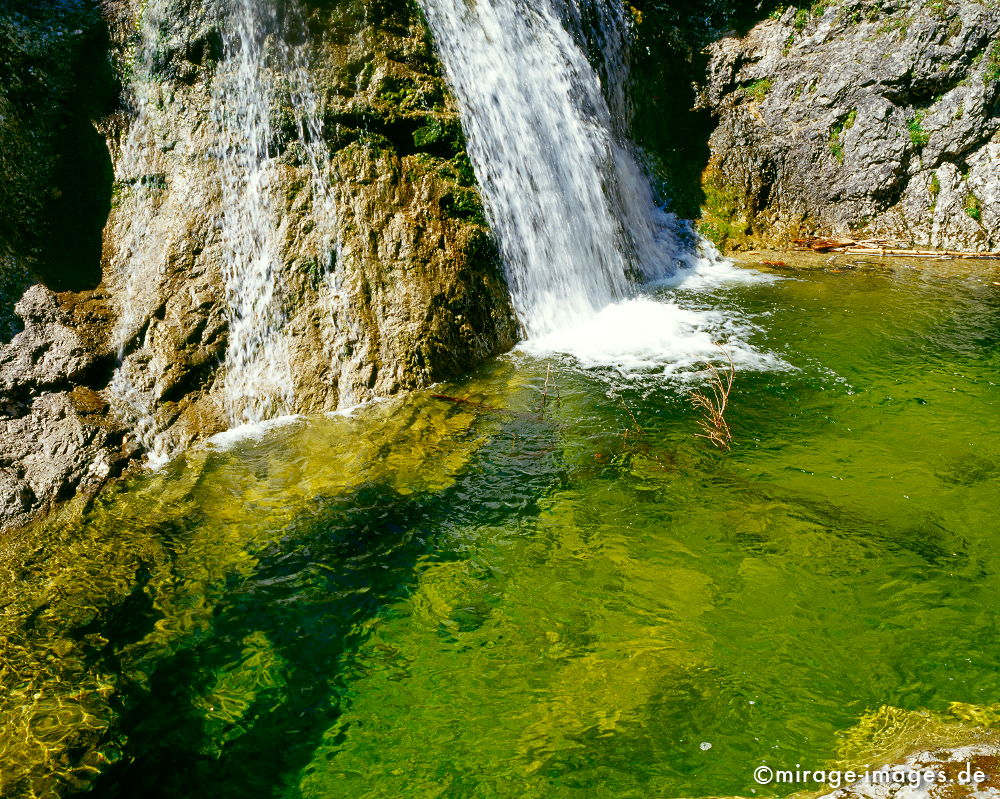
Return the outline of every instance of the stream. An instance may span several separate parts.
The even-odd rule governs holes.
[[[945,727],[988,709],[1000,693],[996,498],[1000,480],[998,265],[949,262],[862,261],[842,258],[833,266],[757,271],[721,265],[681,277],[607,310],[619,323],[529,343],[460,380],[332,415],[278,419],[224,434],[19,534],[0,554],[2,710],[0,760],[16,780],[56,765],[60,784],[103,797],[610,797],[780,795],[804,786],[756,786],[755,766],[823,768],[874,751],[887,752],[932,717]],[[730,452],[702,440],[688,392],[704,383],[704,363],[717,340],[734,357],[736,375],[727,418],[735,438]]]

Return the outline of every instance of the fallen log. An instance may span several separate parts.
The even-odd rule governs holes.
[[[842,238],[828,238],[810,237],[793,240],[797,250],[821,253],[842,253],[854,255],[870,255],[929,258],[990,259],[1000,259],[1000,252],[970,252],[946,250],[915,249],[902,246],[900,242],[885,240],[858,240]]]
[[[536,414],[504,408],[498,408],[468,399],[464,398],[441,394],[430,394],[431,398],[434,399],[460,405],[482,413],[500,414],[504,414],[533,421],[539,421],[542,417]]]
[[[851,247],[833,251],[856,255],[866,255],[935,258],[978,259],[1000,259],[1000,252],[986,252],[980,253],[956,251],[928,250],[917,250],[878,248]]]
[[[792,242],[800,247],[800,248],[822,253],[834,250],[840,247],[853,246],[858,244],[857,240],[849,239],[819,238],[805,238],[803,239],[797,239]]]

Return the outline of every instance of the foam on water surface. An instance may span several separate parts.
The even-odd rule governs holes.
[[[707,362],[725,361],[728,355],[738,370],[772,371],[795,368],[776,354],[759,349],[751,343],[751,337],[761,329],[751,320],[729,309],[703,307],[697,302],[699,293],[739,286],[749,286],[776,282],[782,278],[738,267],[727,261],[703,259],[697,265],[647,287],[651,293],[614,303],[573,325],[522,343],[518,349],[536,357],[569,356],[581,367],[591,369],[610,368],[622,376],[632,378],[658,376],[675,379],[691,378]]]

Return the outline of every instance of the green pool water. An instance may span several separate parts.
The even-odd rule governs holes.
[[[774,796],[808,785],[759,786],[752,777],[756,766],[820,768],[890,750],[921,725],[990,721],[1000,700],[1000,520],[996,517],[1000,484],[1000,271],[983,265],[841,263],[836,270],[787,270],[785,281],[693,292],[659,291],[689,305],[721,309],[757,325],[748,342],[796,368],[737,372],[729,415],[735,446],[723,453],[696,437],[698,416],[686,396],[690,381],[577,367],[571,359],[514,353],[467,378],[343,416],[295,420],[224,447],[198,447],[157,473],[141,476],[6,543],[0,556],[2,617],[0,769],[8,793],[66,789],[110,797],[498,797],[629,797]]]

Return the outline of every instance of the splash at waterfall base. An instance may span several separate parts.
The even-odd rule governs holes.
[[[128,91],[122,113],[99,120],[114,168],[100,284],[69,292],[34,284],[16,304],[23,328],[0,352],[0,498],[16,524],[76,493],[76,500],[0,539],[0,795],[20,799],[89,793],[102,799],[340,799],[610,799],[755,794],[752,767],[786,762],[858,770],[865,764],[976,759],[992,774],[1000,728],[996,501],[1000,447],[996,418],[997,264],[878,267],[846,259],[837,268],[746,270],[725,262],[656,204],[623,128],[626,16],[618,4],[422,1],[442,62],[437,63],[420,13],[405,3],[106,3],[108,31]],[[735,444],[724,454],[701,440],[689,398],[721,341],[738,372],[727,416]],[[141,455],[162,462],[94,492]],[[861,784],[835,798],[883,797]]]
[[[622,132],[624,82],[607,68],[602,93],[578,48],[582,38],[612,66],[628,54],[648,85],[677,84],[678,53],[697,50],[726,30],[737,3],[635,3],[639,48],[622,51],[620,9],[598,7],[581,15],[549,2],[534,4],[527,30],[509,3],[481,4],[423,3],[427,20],[436,25],[443,68],[419,13],[408,3],[302,2],[305,25],[284,45],[307,48],[311,84],[324,87],[321,142],[302,132],[302,81],[278,76],[277,46],[262,40],[264,80],[273,101],[267,141],[268,212],[275,221],[275,290],[265,304],[283,332],[274,343],[284,362],[275,401],[254,404],[225,381],[232,326],[245,318],[227,258],[233,238],[222,224],[225,184],[219,177],[218,67],[242,51],[220,31],[219,9],[252,8],[253,3],[172,3],[110,0],[97,7],[75,2],[17,6],[0,34],[14,44],[0,53],[5,82],[0,88],[0,329],[4,341],[23,327],[18,340],[0,344],[4,409],[0,424],[0,518],[15,527],[78,491],[86,494],[139,456],[164,458],[229,425],[273,413],[326,411],[457,374],[512,346],[523,325],[541,337],[628,294],[621,275],[648,279],[671,269],[679,251],[654,218],[650,237],[647,194]],[[706,78],[700,103],[722,119],[713,141],[723,160],[707,164],[708,125],[677,147],[695,98],[679,90],[639,93],[635,128],[665,195],[694,217],[704,199],[704,230],[722,244],[772,238],[751,228],[777,209],[789,219],[853,225],[877,211],[888,225],[876,179],[854,182],[850,204],[835,194],[845,172],[864,176],[866,159],[905,166],[905,225],[914,231],[933,218],[942,242],[996,236],[994,161],[990,41],[997,35],[997,17],[981,4],[956,5],[952,14],[914,0],[856,20],[836,1],[800,19],[793,9],[759,24],[745,38],[724,37],[712,51]],[[466,146],[457,111],[489,111],[490,89],[529,136],[507,136],[533,157],[565,141],[576,163],[539,171],[554,230],[546,243],[502,234],[544,229],[528,205],[486,197],[478,190],[508,186],[519,157],[500,157],[489,125],[470,124]],[[312,159],[318,142],[332,157],[327,179],[337,214],[335,247],[312,225],[317,197]],[[563,303],[549,285],[522,280],[529,265],[564,266],[570,260],[599,266]],[[804,157],[788,157],[794,144],[772,134],[812,113],[809,86],[828,87]],[[137,108],[114,102],[109,62],[121,89],[140,83],[146,127],[129,150]],[[935,42],[948,45],[948,96],[920,96],[940,61]],[[503,63],[467,46],[473,33],[498,25]],[[581,133],[578,112],[552,96],[568,87],[596,123]],[[933,98],[925,123],[928,143],[907,133],[907,120]],[[872,133],[878,114],[850,112],[891,101],[891,124]],[[920,67],[910,75],[904,59],[881,59],[896,38]],[[580,177],[576,162],[609,177],[607,195]],[[575,203],[596,221],[582,233],[566,220]],[[873,70],[878,91],[849,76]],[[827,180],[796,171],[816,160]],[[736,147],[741,129],[754,133],[755,147]],[[103,241],[93,218],[111,210]],[[531,88],[529,77],[552,75],[551,86]],[[668,33],[683,40],[673,50],[660,46]],[[661,262],[646,244],[663,242]],[[760,182],[780,164],[775,184]],[[861,68],[848,54],[864,52]]]

